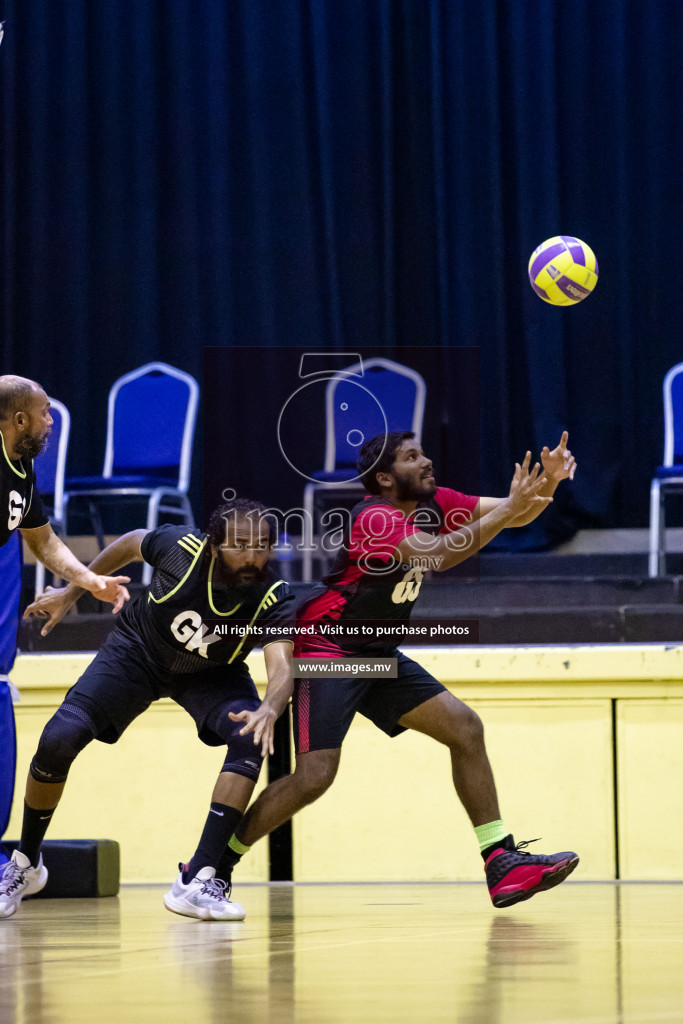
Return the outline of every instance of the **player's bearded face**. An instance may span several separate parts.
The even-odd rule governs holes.
[[[34,397],[26,411],[27,422],[25,432],[14,442],[14,449],[20,458],[34,459],[46,449],[53,421],[49,411],[49,401],[46,395],[41,391]]]
[[[225,540],[219,549],[218,558],[221,579],[226,583],[251,584],[263,581],[269,577],[267,565],[270,555],[270,540],[268,526],[263,520],[253,524],[245,519],[227,522]]]
[[[223,582],[230,583],[238,583],[251,584],[257,582],[262,582],[268,578],[268,571],[266,567],[251,566],[247,565],[235,570],[231,569],[224,561],[220,568],[220,578]]]
[[[426,476],[422,475],[416,479],[414,474],[399,475],[394,470],[394,475],[396,482],[396,496],[399,501],[419,501],[433,496],[436,491],[436,484],[432,475],[430,474]]]
[[[419,501],[432,497],[436,492],[436,484],[431,463],[423,456],[415,458],[414,453],[410,453],[408,459],[398,459],[391,470],[395,481],[396,498],[400,501]]]
[[[14,449],[20,458],[35,459],[44,451],[48,444],[49,430],[45,433],[29,433],[25,434],[18,440],[14,443]]]
[[[414,439],[408,439],[401,444],[396,453],[391,472],[394,482],[394,495],[398,501],[418,501],[428,499],[436,493],[436,483],[433,473],[433,467],[431,461],[424,453],[419,443]]]

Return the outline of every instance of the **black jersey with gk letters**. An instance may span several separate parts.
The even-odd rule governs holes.
[[[49,521],[44,509],[37,489],[33,461],[29,459],[11,460],[8,456],[2,439],[0,457],[0,546],[5,545],[16,528],[29,529],[45,526]]]
[[[146,535],[140,546],[144,559],[155,568],[148,591],[124,609],[114,632],[118,641],[144,647],[145,655],[158,666],[172,673],[182,674],[243,661],[252,648],[262,642],[258,629],[264,625],[288,625],[292,617],[293,596],[287,583],[273,576],[266,581],[247,583],[221,583],[207,535],[183,527],[164,525]],[[228,635],[230,622],[247,623],[244,635]]]

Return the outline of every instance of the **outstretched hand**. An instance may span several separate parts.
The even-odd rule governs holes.
[[[54,588],[49,586],[24,610],[23,619],[39,618],[47,620],[41,630],[41,636],[46,636],[62,619],[73,603],[69,600],[68,588]]]
[[[116,614],[131,597],[125,585],[130,582],[130,576],[119,576],[115,577],[95,575],[91,585],[85,584],[86,588],[96,599],[113,605],[112,614]]]
[[[41,636],[47,636],[64,617],[77,598],[69,587],[55,588],[49,586],[24,610],[23,619],[37,618],[46,620],[41,630]],[[112,614],[116,614],[130,598],[129,592],[124,584],[130,582],[130,577],[111,577],[94,575],[91,593],[98,599],[112,604]]]
[[[274,729],[277,716],[273,710],[262,705],[257,710],[244,710],[237,713],[229,712],[229,717],[236,722],[241,721],[246,724],[239,731],[239,735],[244,736],[250,732],[254,732],[254,746],[261,745],[261,755],[264,759],[268,753],[274,754]]]
[[[557,447],[551,451],[545,446],[540,453],[544,471],[548,478],[558,481],[565,479],[573,480],[577,465],[574,457],[567,447],[568,437],[568,432],[564,431]]]
[[[547,483],[546,472],[541,470],[541,466],[538,462],[530,469],[531,452],[527,451],[522,464],[516,463],[507,503],[511,512],[517,517],[526,513],[533,509],[537,510],[545,508],[553,499],[549,496],[540,493]]]

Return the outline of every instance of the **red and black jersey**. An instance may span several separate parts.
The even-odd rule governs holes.
[[[49,521],[43,507],[37,488],[33,460],[29,459],[11,460],[7,454],[3,438],[0,433],[2,451],[0,455],[0,547],[6,543],[16,528],[31,529],[47,525]]]
[[[361,652],[382,655],[395,648],[395,642],[383,643],[372,638],[364,640],[361,631],[363,623],[387,621],[408,622],[425,573],[429,565],[427,547],[424,567],[398,562],[394,557],[395,550],[405,538],[416,533],[437,534],[454,532],[468,522],[479,498],[447,488],[438,487],[433,497],[420,503],[409,517],[380,496],[369,496],[353,508],[348,533],[332,568],[310,599],[301,606],[297,618],[297,627],[310,627],[321,624],[350,626],[358,624],[357,638],[338,640],[331,634],[324,636],[299,633],[294,656],[319,656],[340,657]]]

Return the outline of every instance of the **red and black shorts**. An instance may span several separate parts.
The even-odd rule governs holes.
[[[418,664],[400,652],[396,652],[398,667],[398,679],[338,678],[303,678],[295,680],[292,702],[295,748],[297,753],[326,749],[339,749],[357,711],[393,738],[406,729],[398,724],[400,718],[434,696],[447,690],[440,682]]]

